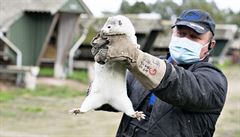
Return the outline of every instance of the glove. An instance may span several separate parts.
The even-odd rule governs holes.
[[[104,64],[109,61],[117,61],[122,63],[125,62],[127,63],[129,60],[131,63],[131,58],[128,58],[128,56],[123,54],[128,53],[128,52],[123,51],[125,50],[132,50],[131,48],[135,49],[135,46],[125,46],[120,50],[115,46],[111,46],[110,42],[110,38],[112,38],[114,37],[114,39],[111,39],[112,44],[113,43],[120,41],[123,37],[109,36],[105,36],[98,34],[93,38],[93,39],[91,43],[92,47],[91,51],[94,56],[94,60],[99,63],[102,64]],[[134,52],[129,52],[129,53],[133,53],[134,55]],[[137,44],[136,46],[138,46]],[[132,56],[134,56],[133,54]],[[117,55],[119,56],[116,56]]]
[[[92,47],[91,51],[94,56],[94,60],[100,64],[104,64],[106,61],[106,57],[105,59],[107,52],[108,49],[107,44],[109,44],[109,42],[108,38],[103,36],[99,34],[97,34],[93,39],[91,42]]]
[[[140,47],[139,46],[131,41],[126,35],[116,35],[114,36],[107,36],[107,38],[103,38],[100,36],[98,37],[98,41],[102,41],[99,39],[103,39],[109,42],[100,46],[104,48],[99,48],[99,49],[96,53],[94,58],[102,63],[111,62],[113,61],[123,63],[129,70],[143,85],[143,86],[149,90],[156,88],[160,83],[165,73],[166,69],[166,65],[165,61],[158,58],[147,53],[143,52],[136,47]]]

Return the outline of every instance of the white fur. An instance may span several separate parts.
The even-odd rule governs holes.
[[[83,113],[93,109],[95,109],[103,105],[104,104],[108,104],[115,108],[116,109],[125,113],[129,116],[135,118],[139,119],[144,119],[145,115],[144,116],[143,112],[134,111],[132,104],[130,100],[127,95],[127,89],[126,85],[127,85],[125,76],[126,74],[126,70],[125,66],[122,65],[117,62],[108,62],[103,65],[101,65],[97,63],[95,63],[95,77],[93,82],[91,86],[90,94],[87,96],[78,112]],[[138,43],[135,34],[135,30],[131,22],[127,17],[120,15],[117,16],[109,17],[105,24],[101,30],[102,35],[113,35],[124,34],[128,36],[134,43]],[[73,109],[72,112],[75,110],[77,109]]]

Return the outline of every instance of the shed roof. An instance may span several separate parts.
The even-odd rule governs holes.
[[[92,15],[92,14],[88,8],[84,3],[82,0],[0,0],[0,31],[4,31],[9,25],[10,24],[16,20],[24,11],[39,12],[49,12],[52,14],[54,14],[59,11],[62,7],[66,10],[65,4],[70,1],[79,2],[79,3],[81,6],[82,7],[77,7],[77,11],[79,12],[86,13]]]

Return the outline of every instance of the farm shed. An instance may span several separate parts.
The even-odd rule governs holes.
[[[66,64],[67,58],[68,53],[72,45],[75,30],[78,23],[79,17],[82,14],[86,14],[91,16],[92,14],[82,0],[0,0],[0,56],[0,60],[1,66],[11,65],[15,65],[19,67],[24,66],[39,66],[44,59],[45,55],[52,54],[47,58],[55,63],[55,77],[62,77],[64,68],[64,64]]]

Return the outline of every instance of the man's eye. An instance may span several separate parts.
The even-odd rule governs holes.
[[[185,33],[181,32],[177,32],[177,35],[181,37],[184,37],[185,35]]]

